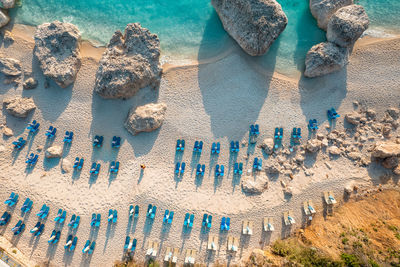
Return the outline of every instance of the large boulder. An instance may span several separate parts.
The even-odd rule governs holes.
[[[247,53],[253,56],[257,56],[265,54],[271,45],[286,27],[288,20],[279,3],[274,0],[211,0],[211,3],[215,9],[219,16],[224,28],[229,34],[242,48]]]
[[[125,127],[131,134],[135,135],[141,132],[149,132],[153,131],[161,126],[164,120],[165,115],[167,107],[165,103],[160,103],[156,104],[153,103],[142,106],[136,108],[132,108],[125,122]]]
[[[316,77],[324,75],[338,71],[344,67],[348,62],[348,49],[340,47],[330,42],[323,42],[313,46],[308,52],[306,56],[305,66],[306,64],[304,75],[307,77]]]
[[[318,26],[322,29],[326,31],[329,20],[331,17],[336,11],[342,7],[353,4],[353,0],[310,0],[310,9],[312,14],[315,18],[317,20]]]
[[[306,146],[306,150],[311,153],[315,153],[319,151],[322,145],[322,141],[317,139],[310,139],[309,141],[308,139]]]
[[[15,0],[0,0],[1,7],[4,9],[7,9],[14,8],[15,4]]]
[[[350,5],[341,8],[334,13],[331,18],[328,24],[327,31],[327,40],[336,44],[342,47],[351,47],[362,34],[369,26],[369,19],[363,7],[359,5]]]
[[[32,99],[33,98],[28,98],[17,96],[18,97],[13,97],[4,99],[3,101],[3,105],[7,111],[7,112],[16,117],[22,118],[26,118],[30,112],[37,108]]]
[[[372,152],[372,156],[376,158],[381,158],[383,159],[391,157],[395,157],[400,156],[400,144],[389,141],[385,142],[380,142],[376,143],[374,148]]]
[[[21,63],[19,60],[11,58],[0,57],[0,72],[8,76],[17,76],[21,75],[22,71],[22,68]]]
[[[349,113],[348,112],[345,116],[346,121],[350,123],[350,124],[357,125],[360,123],[361,118],[361,114],[355,111]]]
[[[241,184],[242,191],[248,194],[262,194],[268,187],[268,180],[267,176],[263,175],[258,175],[256,178],[252,176],[244,176],[242,179]]]
[[[261,143],[260,148],[262,148],[266,154],[270,154],[269,155],[273,153],[274,151],[274,140],[271,138],[266,138],[265,140],[264,138],[262,145]]]
[[[2,11],[0,9],[0,28],[1,28],[6,25],[7,25],[10,20],[9,16]]]
[[[149,86],[156,87],[159,85],[162,71],[159,59],[160,55],[160,43],[156,34],[152,34],[148,29],[144,28],[138,23],[127,24],[124,34],[119,31],[115,32],[102,56],[96,75],[94,91],[104,98],[127,98],[131,97],[139,91],[139,89]]]
[[[44,75],[54,80],[60,87],[65,88],[74,82],[81,65],[81,60],[79,47],[80,33],[78,29],[75,25],[68,23],[64,23],[57,21],[50,23],[45,23],[39,26],[36,31],[34,36],[35,42],[35,46],[34,53],[38,60]]]
[[[48,158],[60,158],[62,156],[63,152],[63,148],[61,146],[55,145],[48,148],[47,149],[45,153],[45,157]]]

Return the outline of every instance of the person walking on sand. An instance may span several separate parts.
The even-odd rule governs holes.
[[[147,167],[143,164],[140,165],[140,166],[143,171],[145,171],[143,170]]]

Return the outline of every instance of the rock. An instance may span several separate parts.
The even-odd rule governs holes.
[[[271,45],[275,40],[283,31],[286,27],[288,20],[279,3],[274,0],[211,0],[211,3],[219,16],[224,28],[228,33],[242,48],[245,52],[252,56],[259,56],[265,54]]]
[[[15,0],[0,0],[1,6],[4,9],[9,9],[14,8],[15,4]]]
[[[279,174],[281,171],[281,167],[277,162],[273,161],[267,161],[267,163],[265,165],[265,170],[267,174]]]
[[[351,152],[347,154],[348,158],[352,159],[353,160],[360,160],[362,156],[362,154],[358,152]]]
[[[344,192],[348,195],[352,194],[354,190],[354,187],[350,184],[346,185],[344,188]]]
[[[14,38],[11,32],[6,30],[4,31],[3,40],[4,42],[10,44],[14,42]]]
[[[274,149],[274,140],[271,138],[268,138],[264,139],[262,144],[260,146],[264,151],[265,153],[270,155],[271,154],[273,153]]]
[[[139,91],[139,89],[149,86],[156,88],[159,85],[162,71],[159,59],[160,55],[160,42],[156,34],[152,34],[148,29],[144,28],[137,22],[132,24],[128,24],[123,35],[120,31],[116,31],[112,37],[100,61],[96,75],[94,91],[104,98],[127,98],[131,97]]]
[[[27,117],[30,112],[36,109],[36,106],[33,101],[32,98],[28,98],[17,96],[18,97],[7,98],[3,100],[3,105],[8,112],[12,115],[16,117],[23,118]]]
[[[390,108],[386,110],[386,112],[393,120],[397,120],[399,118],[400,114],[400,110],[397,108]]]
[[[318,25],[318,27],[326,31],[328,23],[331,17],[336,11],[342,7],[353,4],[353,0],[310,0],[310,9],[312,14],[317,21]]]
[[[1,28],[6,25],[7,25],[10,20],[9,16],[5,14],[1,9],[0,12],[0,28]]]
[[[318,139],[310,139],[309,141],[308,139],[306,146],[306,150],[311,153],[315,153],[315,152],[319,151],[320,147],[321,149],[322,141]]]
[[[400,175],[400,165],[398,166],[396,166],[398,167],[394,169],[393,172],[394,174],[399,175]]]
[[[12,130],[13,129],[7,128],[9,127],[4,126],[2,130],[4,136],[9,137],[13,136],[14,134]]]
[[[392,169],[398,166],[399,164],[399,159],[400,158],[392,156],[394,157],[389,157],[385,159],[382,163],[382,166],[388,169]]]
[[[350,123],[350,124],[357,125],[360,123],[361,115],[357,112],[350,112],[352,113],[347,113],[345,116],[346,121]]]
[[[255,178],[252,176],[246,176],[242,178],[241,185],[242,189],[245,193],[252,194],[262,194],[268,187],[268,178],[264,175],[260,175]]]
[[[363,7],[359,5],[350,5],[341,8],[334,13],[329,21],[327,28],[327,40],[336,44],[342,47],[351,47],[362,34],[368,27],[369,23],[369,19]]]
[[[27,90],[33,89],[37,87],[38,83],[38,82],[35,78],[31,77],[31,78],[26,79],[23,84],[23,88]]]
[[[293,194],[293,188],[289,186],[283,189],[284,194],[288,196],[292,196]]]
[[[385,142],[377,142],[374,147],[372,152],[372,156],[378,158],[383,158],[395,157],[400,156],[400,144],[399,144],[389,141]]]
[[[155,104],[151,103],[143,106],[140,106],[136,108],[132,108],[125,122],[125,127],[131,134],[135,135],[141,132],[149,132],[153,131],[161,126],[164,120],[165,115],[167,107],[166,104],[162,103]]]
[[[22,72],[22,69],[21,62],[18,60],[11,58],[0,57],[0,72],[8,76],[20,76]]]
[[[251,253],[248,260],[249,261],[244,264],[246,266],[268,266],[269,264],[269,260],[267,256],[265,254],[263,250],[259,249],[254,249]]]
[[[296,156],[295,159],[294,159],[297,164],[302,164],[304,162],[305,158],[304,156],[299,154],[299,155]]]
[[[338,71],[344,67],[348,62],[348,49],[340,47],[330,42],[323,42],[313,46],[308,52],[306,56],[305,66],[305,70],[304,75],[311,78],[324,75]]]
[[[329,154],[334,155],[340,155],[341,151],[337,146],[330,146],[328,150]]]
[[[61,157],[63,152],[63,148],[61,146],[55,145],[48,148],[47,149],[45,153],[45,157],[48,158],[59,158]]]
[[[371,109],[367,109],[366,111],[366,115],[368,119],[373,120],[376,118],[376,114],[375,110]]]
[[[72,163],[67,159],[63,159],[61,163],[61,171],[64,173],[70,173],[72,171],[73,167]]]
[[[54,80],[60,87],[65,88],[74,82],[81,65],[81,59],[79,49],[80,33],[77,27],[69,23],[64,23],[57,21],[50,23],[45,23],[39,26],[38,27],[34,35],[35,43],[34,53],[45,76]]]

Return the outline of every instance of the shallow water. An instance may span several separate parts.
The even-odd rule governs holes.
[[[38,25],[44,22],[59,20],[73,23],[79,27],[85,39],[89,39],[100,45],[106,44],[116,29],[123,30],[126,24],[133,22],[139,22],[145,27],[158,34],[161,41],[163,55],[173,59],[193,59],[202,60],[221,54],[231,46],[236,45],[223,29],[218,17],[208,0],[88,0],[22,0],[22,6],[11,11],[17,23],[32,25]],[[325,33],[316,26],[316,22],[309,11],[308,0],[279,0],[290,22],[285,30],[270,49],[267,55],[255,59],[260,65],[289,75],[303,69],[305,54],[311,46],[325,39]],[[400,23],[400,0],[360,0],[356,2],[365,7],[371,20],[371,32],[378,35],[384,32],[390,33],[398,30]]]

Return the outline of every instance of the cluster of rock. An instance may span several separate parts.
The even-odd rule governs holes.
[[[15,4],[15,0],[0,0],[0,8],[1,6],[0,13],[0,28],[1,28],[6,25],[7,25],[10,20],[9,16],[8,15],[5,10],[7,10],[13,8],[14,8]]]
[[[312,47],[307,54],[305,63],[306,67],[304,74],[307,77],[316,77],[337,71],[343,68],[348,62],[349,52],[356,41],[369,26],[369,19],[363,7],[359,5],[355,5],[352,0],[310,0],[310,6],[311,12],[316,19],[320,28],[327,31],[327,42],[323,42]]]
[[[120,98],[125,99],[131,97],[141,89],[148,86],[155,87],[159,85],[162,71],[159,59],[160,55],[160,43],[157,35],[151,33],[148,29],[144,28],[138,23],[127,24],[123,35],[119,30],[114,33],[100,61],[96,76],[94,91],[104,98]]]
[[[242,191],[248,194],[262,194],[267,188],[268,190],[268,177],[265,175],[257,175],[257,177],[254,177],[250,175],[242,177],[241,181],[241,185]]]
[[[212,0],[211,3],[219,16],[224,28],[228,33],[241,47],[247,54],[254,56],[264,55],[275,40],[283,31],[286,27],[288,20],[279,3],[274,0]]]
[[[137,107],[138,108],[132,108],[127,117],[125,123],[125,127],[131,134],[135,135],[141,132],[148,132],[153,131],[159,128],[162,124],[164,120],[167,108],[166,104],[162,103],[151,103],[146,105]]]
[[[35,43],[34,53],[45,76],[55,81],[60,87],[65,88],[74,82],[81,65],[81,60],[79,50],[80,33],[77,27],[69,23],[64,23],[57,21],[50,23],[45,23],[39,26],[38,27],[34,35]]]
[[[329,162],[329,158],[345,157],[350,160],[356,165],[362,167],[366,167],[374,160],[382,163],[383,167],[393,170],[394,174],[400,175],[400,135],[396,136],[396,132],[400,124],[400,110],[397,108],[390,108],[385,111],[383,118],[378,119],[375,110],[362,108],[355,111],[345,114],[345,119],[349,126],[343,130],[331,130],[325,134],[321,133],[317,133],[314,138],[310,139],[305,143],[292,148],[274,149],[274,143],[272,138],[266,138],[259,147],[269,156],[264,165],[267,176],[277,178],[281,175],[290,178],[289,181],[293,179],[296,174],[303,171],[306,176],[310,176],[314,175],[313,170],[304,164],[308,157],[316,158],[318,153],[323,153],[322,157],[327,168],[332,168]],[[249,184],[254,193],[262,192],[262,186],[257,185],[250,179],[246,179],[246,186]],[[280,178],[284,195],[292,195],[293,189],[289,186]],[[258,192],[253,187],[257,187]]]

